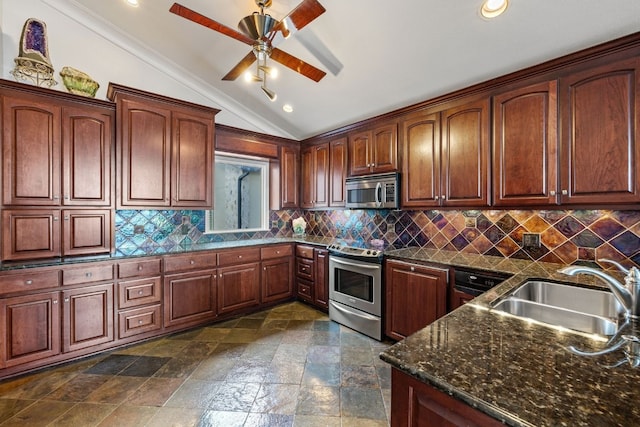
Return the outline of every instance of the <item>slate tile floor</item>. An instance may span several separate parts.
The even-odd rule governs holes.
[[[0,383],[0,426],[225,426],[387,426],[390,407],[390,368],[377,357],[389,344],[373,340],[329,320],[327,315],[298,302],[293,302],[257,313],[147,342]]]

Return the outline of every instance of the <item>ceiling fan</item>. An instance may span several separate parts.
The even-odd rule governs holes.
[[[266,64],[267,57],[317,82],[321,80],[327,73],[273,46],[274,39],[279,33],[285,38],[304,27],[326,11],[322,5],[316,0],[304,0],[286,16],[279,21],[264,13],[264,9],[271,6],[273,0],[255,0],[256,5],[260,8],[260,12],[255,12],[251,15],[244,17],[238,24],[239,32],[175,2],[170,8],[170,12],[242,42],[253,47],[252,50],[221,79],[224,80],[234,80],[244,73],[254,62],[258,61],[256,75],[252,76],[252,80],[262,82],[262,89],[271,101],[275,100],[275,93],[266,88],[266,79],[271,70]]]

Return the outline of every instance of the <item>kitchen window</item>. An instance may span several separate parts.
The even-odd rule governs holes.
[[[260,158],[222,153],[216,153],[214,181],[214,210],[206,211],[206,233],[218,233],[260,231],[268,230],[269,206],[269,160]]]

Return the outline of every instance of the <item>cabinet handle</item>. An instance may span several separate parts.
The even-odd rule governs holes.
[[[556,195],[556,191],[554,190],[550,190],[550,194],[551,196],[555,196]]]
[[[67,303],[71,300],[69,299],[71,298],[67,297],[65,299],[64,297],[64,302]]]
[[[565,189],[562,190],[562,195],[567,195],[568,193],[569,192]]]
[[[26,285],[30,285],[34,282],[30,279],[28,280],[26,280],[25,283]]]

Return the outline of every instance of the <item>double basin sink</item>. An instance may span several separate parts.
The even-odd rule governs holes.
[[[511,292],[491,303],[491,309],[520,318],[531,320],[547,325],[593,335],[608,336],[614,335],[618,329],[618,320],[623,309],[612,293],[606,290],[600,290],[555,282],[540,280],[528,280]]]

